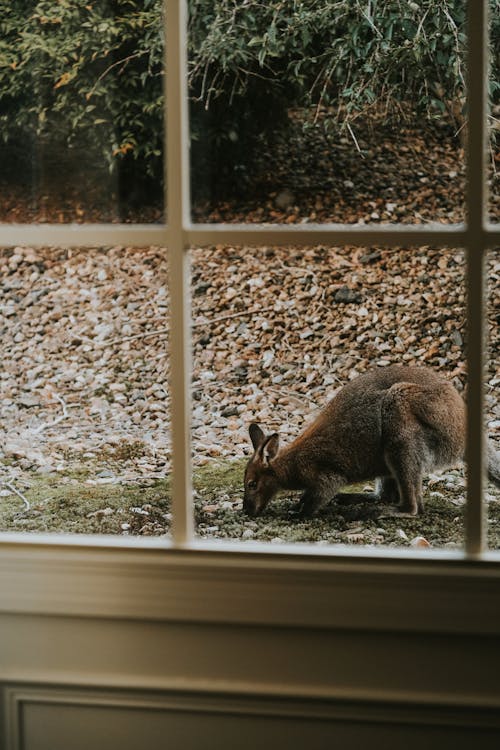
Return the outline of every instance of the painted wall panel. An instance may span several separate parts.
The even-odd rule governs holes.
[[[360,706],[358,718],[324,718],[265,715],[266,710],[273,712],[273,706],[260,706],[261,713],[247,713],[226,707],[223,699],[210,710],[141,707],[99,704],[95,695],[96,704],[47,703],[30,700],[20,703],[20,744],[8,750],[127,750],[166,748],[173,750],[254,750],[256,747],[319,750],[338,747],[344,750],[357,750],[361,747],[383,748],[387,750],[420,750],[424,745],[430,750],[452,747],[457,750],[479,747],[483,750],[496,749],[500,740],[500,730],[494,728],[453,726],[451,716],[445,725],[420,723],[416,721],[391,721],[383,719],[383,710],[379,721],[367,720]]]
[[[255,693],[322,696],[363,697],[403,701],[468,701],[472,695],[477,703],[500,705],[498,669],[500,662],[500,638],[400,633],[374,633],[313,629],[147,622],[11,615],[0,617],[0,681],[154,689],[234,690]]]

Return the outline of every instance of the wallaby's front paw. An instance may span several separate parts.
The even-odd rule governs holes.
[[[316,497],[311,493],[305,492],[301,497],[295,508],[297,517],[302,520],[308,519],[315,515],[316,512],[320,505]]]
[[[317,515],[317,512],[320,506],[318,503],[312,501],[308,498],[302,497],[298,503],[293,508],[290,513],[293,518],[300,520],[307,520]]]
[[[308,520],[316,516],[317,514],[317,509],[306,508],[302,508],[298,516],[300,520]]]

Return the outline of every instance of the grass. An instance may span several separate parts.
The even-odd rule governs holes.
[[[167,533],[169,522],[169,480],[148,481],[144,483],[124,484],[101,483],[92,477],[95,473],[91,468],[79,468],[70,472],[41,475],[34,473],[27,475],[25,480],[15,483],[16,488],[22,492],[31,505],[30,511],[26,510],[20,498],[14,494],[1,498],[0,509],[0,531],[57,532],[93,534],[97,533],[112,534],[156,534]]]
[[[374,503],[342,506],[332,502],[324,506],[316,518],[298,521],[291,513],[295,500],[292,496],[281,496],[271,504],[264,515],[255,519],[246,518],[241,511],[242,483],[245,460],[213,463],[196,470],[194,476],[195,514],[198,535],[203,538],[220,538],[279,543],[307,542],[321,545],[337,543],[359,545],[416,546],[416,538],[423,538],[433,548],[461,548],[464,537],[464,491],[458,473],[433,484],[425,489],[425,514],[416,518],[377,518]],[[27,511],[20,497],[13,493],[0,497],[0,530],[7,531],[124,534],[147,536],[167,535],[170,527],[170,479],[145,479],[134,482],[119,482],[92,461],[88,460],[63,473],[40,474],[35,472],[27,473],[14,485],[28,500],[31,507]],[[490,548],[500,549],[500,492],[489,487],[495,498],[488,506],[488,527]],[[129,451],[122,458],[130,458]],[[137,445],[132,452],[137,455]]]

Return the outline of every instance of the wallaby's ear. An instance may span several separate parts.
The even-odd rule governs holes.
[[[265,438],[264,433],[257,423],[252,423],[249,428],[249,433],[250,437],[253,447],[256,452],[260,449],[264,442]]]
[[[263,451],[265,459],[269,462],[274,459],[278,452],[279,448],[279,436],[277,432],[267,438],[264,446]]]

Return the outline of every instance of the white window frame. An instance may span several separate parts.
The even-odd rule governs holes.
[[[296,226],[264,225],[194,224],[190,217],[186,37],[186,0],[166,0],[166,181],[168,192],[168,222],[163,225],[54,225],[0,224],[0,246],[52,246],[153,245],[169,248],[171,323],[171,407],[173,474],[173,521],[171,541],[111,537],[0,533],[0,612],[25,612],[184,619],[222,619],[226,621],[303,623],[359,627],[359,619],[373,591],[384,606],[371,614],[370,624],[387,627],[396,619],[403,628],[424,628],[433,611],[447,631],[467,628],[458,592],[466,592],[477,601],[470,615],[483,632],[498,628],[485,615],[479,625],[476,616],[493,611],[500,581],[500,553],[485,551],[484,468],[484,398],[483,394],[485,267],[486,251],[500,244],[500,226],[487,220],[486,142],[487,102],[488,0],[467,0],[468,24],[469,116],[467,158],[466,222],[462,224],[358,226],[331,224]],[[468,363],[467,491],[466,542],[464,551],[419,552],[402,550],[358,550],[333,547],[320,551],[310,546],[245,545],[237,542],[205,541],[195,539],[191,481],[190,436],[190,375],[191,371],[188,248],[213,244],[252,245],[358,245],[464,247],[467,267]],[[413,595],[410,580],[426,591],[426,610]],[[331,604],[340,596],[349,598],[350,606],[339,611]],[[200,598],[200,582],[210,583],[210,601]],[[358,605],[353,594],[366,598]],[[289,593],[293,576],[293,603]],[[119,586],[127,578],[126,592]]]

